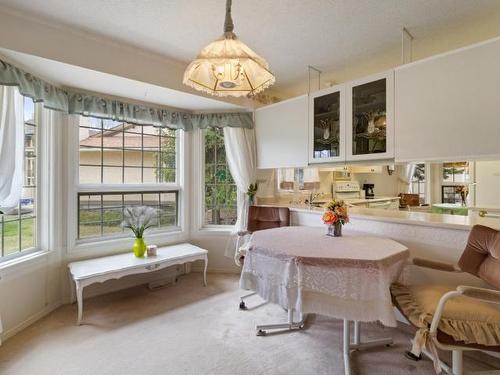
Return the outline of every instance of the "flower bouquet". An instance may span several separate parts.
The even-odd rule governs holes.
[[[145,206],[136,206],[132,207],[126,207],[124,210],[124,220],[121,225],[124,228],[131,229],[136,238],[134,244],[133,249],[135,257],[143,257],[146,250],[146,245],[143,236],[145,231],[150,228],[156,226],[157,222],[157,213],[154,208]]]
[[[258,188],[258,186],[257,182],[254,184],[250,184],[246,194],[248,195],[249,199],[249,205],[252,206],[255,204],[255,196],[257,192]]]
[[[347,207],[343,200],[333,200],[325,206],[325,211],[322,217],[323,222],[327,225],[327,235],[332,236],[338,237],[342,235],[342,225],[349,222],[349,217],[347,211]]]

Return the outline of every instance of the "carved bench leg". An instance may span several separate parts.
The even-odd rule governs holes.
[[[76,284],[76,293],[78,308],[77,325],[81,325],[81,323],[83,315],[83,287],[78,281],[74,284]]]

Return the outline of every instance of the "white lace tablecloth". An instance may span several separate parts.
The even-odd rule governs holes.
[[[378,321],[387,326],[396,326],[396,322],[389,287],[399,276],[409,255],[407,248],[394,240],[361,233],[351,232],[339,237],[330,237],[325,235],[325,228],[297,226],[258,231],[253,234],[245,258],[239,285],[244,289],[256,291],[261,297],[270,302],[278,304],[287,309],[292,308],[303,313],[316,313],[337,318],[368,322]]]

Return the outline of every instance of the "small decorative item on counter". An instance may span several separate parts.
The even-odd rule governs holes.
[[[349,218],[347,212],[347,207],[343,200],[333,200],[325,206],[325,211],[322,217],[323,222],[327,225],[327,230],[326,234],[330,236],[338,237],[342,236],[342,225],[349,222]]]
[[[255,196],[257,192],[258,188],[258,184],[256,183],[252,184],[250,184],[247,191],[247,194],[249,198],[249,205],[252,206],[255,204]]]
[[[150,207],[144,206],[135,206],[133,207],[125,207],[124,214],[125,218],[121,225],[124,228],[131,229],[135,236],[135,241],[133,247],[133,252],[136,257],[143,257],[146,251],[146,245],[143,236],[146,230],[156,225],[156,210]]]
[[[148,245],[147,248],[147,255],[148,257],[152,257],[157,256],[157,245]]]

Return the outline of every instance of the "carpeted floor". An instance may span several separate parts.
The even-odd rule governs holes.
[[[286,313],[279,307],[268,304],[254,310],[238,311],[239,296],[242,292],[238,290],[238,277],[230,275],[209,275],[209,287],[203,288],[200,273],[182,276],[177,284],[153,291],[142,286],[90,299],[85,302],[84,317],[85,326],[75,326],[76,305],[64,306],[6,342],[0,349],[0,375],[150,375],[205,374],[228,375],[243,374],[332,375],[343,374],[341,347],[341,321],[320,316],[310,316],[305,330],[255,337],[254,325],[258,323],[273,322],[286,319]],[[429,360],[413,362],[404,358],[403,351],[408,348],[410,334],[398,329],[384,329],[376,324],[363,325],[363,335],[369,337],[394,336],[394,347],[353,353],[352,358],[353,374],[416,375],[433,374]],[[500,361],[484,356],[466,359],[466,368],[478,370],[491,370]],[[247,304],[260,303],[257,298]]]

